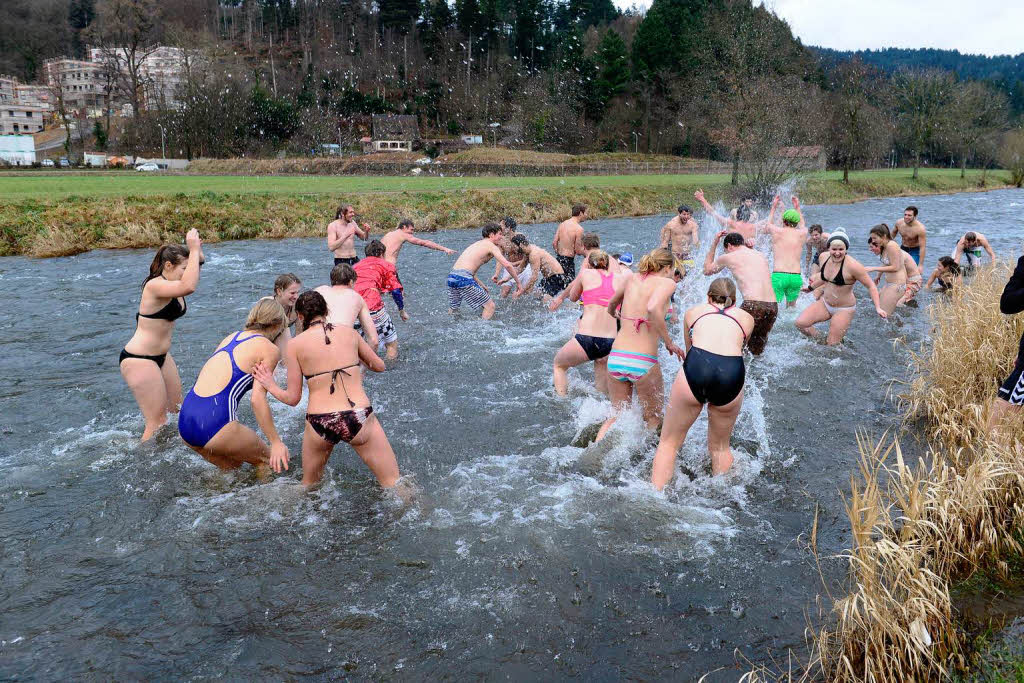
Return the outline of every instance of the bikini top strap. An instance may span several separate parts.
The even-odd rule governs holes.
[[[360,364],[358,362],[350,365],[303,376],[308,380],[314,377],[329,374],[331,375],[331,380],[329,392],[331,394],[335,393],[337,379],[340,374],[350,378],[352,375],[345,371],[349,368],[356,367]],[[348,395],[344,385],[343,379],[341,387],[346,394],[346,398],[353,408],[355,405]]]
[[[324,333],[325,344],[330,346],[331,341],[328,335],[328,331],[333,331],[334,325],[330,323],[321,320],[311,323],[314,325],[320,325]]]
[[[703,314],[693,321],[689,328],[691,334],[692,336],[692,331],[697,322],[703,318],[710,315],[720,314],[734,321],[739,326],[745,342],[748,337],[741,323],[734,317],[726,313],[729,308],[733,308],[733,305],[725,308],[719,309],[716,307],[716,311],[710,311]]]

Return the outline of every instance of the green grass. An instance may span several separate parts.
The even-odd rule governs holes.
[[[0,173],[0,200],[47,199],[74,196],[82,197],[195,195],[206,192],[222,194],[292,194],[337,195],[374,192],[429,192],[471,190],[522,189],[659,187],[688,186],[719,186],[728,184],[730,176],[723,174],[536,177],[476,177],[454,178],[428,177],[316,176],[174,175],[95,171],[72,174],[42,172],[13,175]],[[920,181],[913,183],[909,169],[853,172],[850,179],[855,181],[921,185],[959,183],[959,169],[922,169]],[[842,172],[831,171],[807,174],[806,181],[840,181]],[[968,182],[980,178],[980,171],[969,171]],[[996,173],[989,173],[992,183],[998,182]]]

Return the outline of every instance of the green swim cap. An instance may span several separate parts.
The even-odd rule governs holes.
[[[794,225],[798,225],[800,221],[800,215],[798,211],[794,209],[788,209],[783,213],[782,217],[783,223],[789,223]]]

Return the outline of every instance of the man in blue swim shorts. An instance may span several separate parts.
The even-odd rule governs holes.
[[[487,289],[476,276],[478,269],[493,257],[508,271],[517,290],[521,289],[517,270],[513,264],[506,259],[499,245],[501,238],[501,227],[496,223],[488,223],[482,229],[482,238],[468,247],[460,254],[447,278],[450,314],[459,310],[463,302],[476,309],[480,309],[482,319],[491,319],[495,310],[495,305]]]
[[[904,212],[903,218],[897,221],[894,226],[893,233],[894,238],[898,234],[901,240],[901,249],[909,253],[918,266],[925,262],[926,248],[926,228],[917,218],[919,209],[915,206],[907,206]]]

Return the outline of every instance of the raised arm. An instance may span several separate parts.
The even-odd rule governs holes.
[[[370,226],[368,224],[364,223],[361,228],[356,222],[353,229],[354,234],[360,238],[360,239],[365,240],[369,237],[371,230]]]
[[[180,280],[172,281],[161,278],[155,278],[146,283],[146,288],[154,295],[161,298],[176,298],[192,294],[197,288],[200,276],[200,268],[202,256],[201,241],[197,229],[190,229],[186,236],[186,244],[189,249],[189,255],[185,270]]]
[[[702,190],[698,189],[694,195],[695,199],[702,205],[707,213],[712,216],[724,227],[728,227],[731,223],[730,217],[722,216],[716,213],[714,209],[706,199]]]
[[[706,255],[703,267],[703,272],[705,276],[713,275],[724,269],[724,266],[715,259],[715,255],[717,251],[718,245],[722,238],[727,232],[721,231],[714,237]]]
[[[800,219],[797,227],[800,229],[804,229],[806,227],[805,220],[799,200],[797,196],[793,195],[791,198],[794,209],[799,213]]]
[[[455,253],[453,250],[438,244],[432,241],[411,236],[406,238],[406,241],[412,244],[443,252],[450,255]]]

